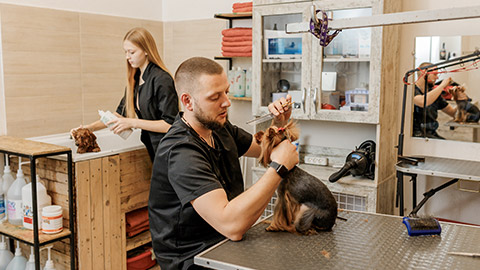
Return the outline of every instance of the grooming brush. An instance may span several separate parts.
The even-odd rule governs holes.
[[[405,225],[410,236],[427,235],[439,235],[441,232],[441,227],[439,222],[435,218],[431,217],[420,217],[412,216],[410,217],[404,217],[403,222]]]

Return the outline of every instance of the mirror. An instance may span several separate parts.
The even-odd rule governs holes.
[[[441,85],[442,80],[452,78],[452,83],[444,88],[441,94],[442,99],[448,104],[446,108],[445,104],[437,100],[435,103],[427,107],[428,117],[435,118],[435,111],[438,112],[436,119],[436,124],[434,120],[427,121],[427,137],[435,139],[441,139],[471,142],[480,142],[480,125],[475,116],[480,116],[480,111],[476,112],[475,109],[480,108],[480,68],[480,63],[469,62],[463,65],[468,71],[451,72],[462,67],[458,65],[439,70],[438,76],[430,75],[430,82],[436,77],[435,86]],[[415,52],[414,56],[415,68],[420,66],[423,62],[438,63],[450,59],[470,54],[480,47],[480,36],[428,36],[426,37],[416,37],[415,42]],[[461,101],[467,98],[471,99],[469,102],[463,101],[459,103],[461,107],[468,109],[467,116],[457,115],[452,116],[448,114],[450,108],[459,108],[453,96],[448,90],[456,85],[464,86],[466,96],[460,93],[458,96]],[[413,111],[412,128],[412,136],[417,137],[423,137],[423,131],[419,131],[419,125],[423,126],[423,119],[422,108],[417,106],[412,106]],[[435,106],[445,108],[441,110],[434,109]],[[418,77],[415,75],[414,81],[419,83]],[[416,90],[414,96],[418,94]],[[413,94],[414,90],[410,88]]]

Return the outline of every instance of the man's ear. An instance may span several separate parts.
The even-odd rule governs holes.
[[[187,93],[183,93],[182,95],[181,93],[180,99],[185,109],[191,111],[193,110],[193,98]]]

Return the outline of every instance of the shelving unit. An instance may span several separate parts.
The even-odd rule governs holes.
[[[33,245],[35,258],[35,269],[40,270],[40,247],[56,241],[69,238],[70,242],[70,269],[76,269],[75,260],[74,214],[73,199],[72,170],[72,153],[70,148],[46,143],[37,142],[9,136],[0,136],[0,153],[27,158],[30,162],[30,169],[32,186],[33,216],[33,231],[7,223],[0,224],[0,234],[24,243],[28,245]],[[39,232],[39,218],[37,215],[38,212],[36,182],[36,160],[39,158],[67,154],[68,186],[69,224],[69,229],[65,228],[60,233],[50,235]]]

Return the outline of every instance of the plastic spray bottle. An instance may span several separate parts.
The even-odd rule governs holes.
[[[10,187],[7,194],[7,211],[9,223],[16,225],[22,225],[23,221],[22,200],[22,187],[26,185],[26,182],[21,165],[29,162],[21,162],[21,158],[19,156],[19,168],[17,172],[17,178]]]
[[[33,246],[31,246],[31,251],[28,262],[26,264],[25,270],[35,270],[35,258],[34,253]]]
[[[28,229],[33,230],[33,217],[34,213],[33,213],[32,190],[32,182],[31,182],[22,187],[22,203],[23,223],[23,227]],[[51,197],[48,195],[45,187],[37,174],[36,179],[37,206],[38,228],[39,229],[43,228],[42,227],[41,215],[43,207],[51,205]]]
[[[21,249],[19,245],[19,241],[17,241],[17,246],[15,254],[15,257],[11,260],[6,269],[7,270],[12,270],[25,269],[27,261],[27,259],[23,256],[22,255]]]
[[[48,250],[48,259],[45,264],[45,266],[43,270],[55,270],[54,264],[52,259],[51,261],[51,248],[54,246],[48,246],[46,247]]]
[[[105,111],[99,110],[98,111],[98,112],[100,116],[100,120],[106,125],[110,128],[112,125],[113,124],[107,125],[107,123],[113,120],[119,118],[109,111],[103,112]],[[134,131],[131,129],[127,129],[117,134],[120,136],[120,137],[126,140],[131,134]]]
[[[2,237],[2,242],[0,242],[0,270],[5,270],[7,266],[10,262],[14,256],[13,257],[13,253],[8,250],[7,251],[7,246],[5,241],[5,237],[3,235]]]

